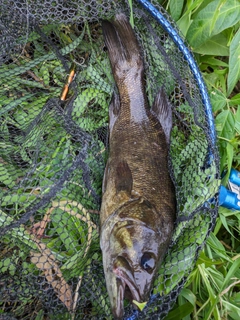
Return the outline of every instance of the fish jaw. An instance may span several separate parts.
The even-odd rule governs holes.
[[[124,298],[142,303],[148,301],[153,283],[156,277],[159,266],[163,259],[171,238],[172,230],[168,226],[168,222],[164,225],[160,225],[158,220],[159,216],[145,201],[136,200],[124,205],[106,220],[101,229],[101,245],[106,283],[112,311],[116,319],[122,319],[124,312],[124,306],[123,304]],[[167,235],[160,231],[159,227],[167,232]],[[154,219],[151,224],[148,217]]]
[[[130,301],[135,300],[139,302],[142,302],[141,296],[132,272],[131,268],[123,257],[121,256],[112,261],[114,262],[107,266],[111,268],[109,268],[104,264],[105,277],[107,286],[108,293],[110,301],[111,308],[115,319],[123,319],[124,311],[124,300],[126,291],[124,290],[128,289],[128,295],[131,295]]]
[[[132,273],[131,267],[125,258],[121,256],[119,256],[114,260],[113,273],[114,273],[124,289],[127,285],[131,293],[133,299],[137,301],[140,301],[141,297],[140,298],[140,293],[136,282],[134,276],[133,271]]]
[[[125,289],[129,288],[129,292],[131,295],[131,300],[141,301],[141,299],[139,291],[133,275],[130,267],[125,259],[121,257],[117,257],[114,261],[112,268],[112,271],[109,272],[107,278],[109,278],[109,281],[107,281],[107,287],[109,295],[112,311],[115,319],[122,319],[124,314],[124,305]]]

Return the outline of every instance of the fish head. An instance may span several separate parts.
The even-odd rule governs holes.
[[[160,224],[161,219],[152,205],[148,201],[136,200],[123,206],[108,219],[103,226],[101,232],[101,247],[103,255],[103,263],[106,283],[111,305],[112,311],[116,319],[122,319],[124,311],[123,302],[125,298],[131,301],[146,302],[149,297],[153,283],[162,260],[168,247],[169,240],[166,234],[166,229],[163,231],[162,227],[167,227]]]

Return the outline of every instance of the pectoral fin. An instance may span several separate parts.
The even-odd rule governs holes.
[[[116,179],[115,183],[116,191],[118,192],[123,191],[130,195],[131,195],[132,188],[133,184],[133,180],[131,171],[126,161],[122,160],[124,161],[119,162],[116,169]]]
[[[169,145],[170,142],[170,137],[172,126],[172,111],[170,103],[168,100],[163,88],[161,88],[157,94],[154,101],[151,111],[158,119],[164,131],[166,138],[166,140]]]

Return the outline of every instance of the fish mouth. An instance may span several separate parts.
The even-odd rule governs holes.
[[[126,298],[131,301],[134,300],[141,302],[141,296],[138,287],[134,278],[133,273],[130,266],[125,258],[121,257],[118,257],[115,261],[113,271],[116,276],[117,286],[117,291],[116,304],[113,311],[114,315],[116,319],[122,319],[124,311],[124,307],[123,304],[124,298]]]

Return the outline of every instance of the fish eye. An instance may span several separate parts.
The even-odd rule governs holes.
[[[155,267],[155,260],[154,256],[150,253],[146,252],[147,253],[144,253],[141,259],[141,267],[149,273],[153,273],[152,272]]]

